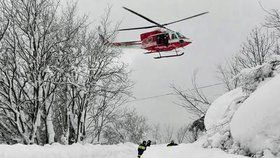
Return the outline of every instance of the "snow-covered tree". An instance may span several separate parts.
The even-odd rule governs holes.
[[[239,74],[241,70],[255,67],[259,65],[261,65],[265,63],[269,60],[271,56],[272,56],[278,53],[279,48],[277,44],[275,34],[272,32],[271,34],[267,29],[263,28],[256,28],[252,30],[252,31],[245,42],[243,44],[238,54],[236,54],[233,58],[229,59],[227,63],[223,65],[219,65],[218,68],[218,77],[225,85],[226,90],[229,91],[234,89],[240,86],[240,82],[239,78],[234,77]]]
[[[61,38],[61,31],[65,27],[61,21],[57,16],[57,12],[58,4],[48,0],[20,1],[15,1],[9,0],[0,2],[2,14],[11,20],[6,34],[1,42],[2,47],[1,56],[1,90],[1,121],[11,134],[16,141],[23,142],[27,144],[34,143],[50,143],[54,142],[54,131],[52,121],[52,109],[55,98],[55,92],[58,87],[61,76],[60,72],[56,67],[58,60],[59,54],[56,48],[70,39]],[[41,138],[41,133],[47,133],[45,138]]]
[[[12,143],[19,142],[27,144],[31,144],[35,143],[40,144],[52,143],[56,141],[67,143],[71,142],[78,142],[84,140],[87,136],[87,128],[91,119],[88,114],[93,111],[99,111],[97,116],[104,117],[105,115],[104,109],[113,109],[114,103],[122,104],[125,95],[129,94],[127,90],[131,86],[128,77],[128,73],[124,64],[118,60],[120,56],[120,51],[104,44],[95,30],[89,30],[86,16],[78,17],[76,4],[70,4],[65,8],[60,7],[59,2],[50,0],[32,0],[34,1],[25,0],[19,1],[7,0],[0,1],[1,12],[9,21],[4,35],[1,42],[0,61],[0,113],[1,139]],[[106,39],[113,40],[115,32],[110,30],[107,18],[101,22],[101,32]],[[103,97],[106,101],[106,108],[98,106]]]

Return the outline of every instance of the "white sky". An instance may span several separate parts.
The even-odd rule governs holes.
[[[185,55],[177,58],[171,58],[159,60],[154,60],[152,56],[143,54],[144,50],[140,50],[128,49],[124,50],[124,60],[129,63],[132,70],[131,78],[135,83],[133,91],[136,98],[143,98],[172,92],[169,84],[174,84],[179,86],[183,89],[189,88],[191,83],[190,81],[193,71],[198,70],[198,81],[199,85],[206,85],[219,82],[216,77],[216,66],[221,63],[227,58],[238,52],[241,44],[245,41],[251,30],[263,22],[266,14],[260,6],[257,0],[79,0],[78,5],[80,12],[88,14],[93,23],[97,23],[100,17],[108,5],[112,5],[112,18],[113,22],[122,21],[120,28],[135,27],[149,25],[151,24],[122,8],[123,5],[150,18],[160,23],[164,23],[183,18],[206,11],[211,13],[193,19],[169,26],[172,29],[180,32],[191,39],[193,43],[184,49]],[[167,96],[143,101],[133,102],[129,105],[134,107],[142,114],[148,117],[149,120],[154,123],[172,124],[177,127],[188,122],[189,118],[187,112],[173,103],[179,100],[175,97]],[[135,40],[139,40],[139,34],[144,30],[138,31],[121,32],[118,36],[118,41]],[[280,8],[280,0],[259,0],[267,10]],[[207,93],[212,97],[218,97],[221,93],[221,87],[216,87],[207,89]]]

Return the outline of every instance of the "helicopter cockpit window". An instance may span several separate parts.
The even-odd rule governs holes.
[[[178,37],[181,38],[186,38],[184,36],[177,32]]]
[[[172,34],[171,37],[171,39],[177,39],[177,38],[176,34]]]

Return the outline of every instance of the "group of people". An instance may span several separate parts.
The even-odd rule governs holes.
[[[138,147],[138,158],[140,158],[148,146],[149,148],[151,144],[151,140],[146,141],[144,140]],[[173,139],[169,144],[166,145],[169,146],[176,146],[179,144],[174,143]]]

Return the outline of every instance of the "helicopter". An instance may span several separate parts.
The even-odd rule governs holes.
[[[153,58],[157,59],[182,56],[185,52],[180,52],[179,53],[178,48],[182,48],[192,43],[189,38],[186,37],[180,33],[172,30],[166,27],[166,26],[183,21],[203,15],[208,13],[210,12],[204,12],[178,20],[172,22],[161,24],[154,21],[128,8],[124,7],[122,7],[126,10],[146,20],[154,25],[147,26],[141,27],[127,28],[123,29],[119,29],[116,31],[126,31],[143,29],[156,28],[154,30],[140,34],[140,41],[115,42],[111,44],[115,45],[113,46],[122,47],[135,47],[147,50],[148,51],[143,54],[150,54],[159,53],[157,54],[160,55]],[[169,55],[163,55],[161,54],[165,52],[169,52],[171,51],[175,51],[175,54]]]

